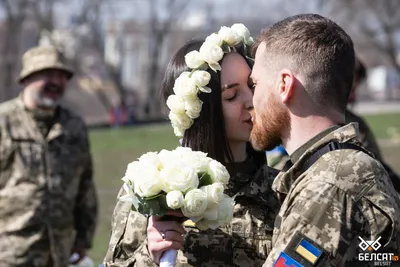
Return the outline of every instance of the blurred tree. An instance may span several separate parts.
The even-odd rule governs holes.
[[[13,98],[15,96],[17,87],[16,79],[16,75],[19,64],[21,33],[27,10],[29,0],[0,0],[0,6],[4,11],[5,15],[4,28],[4,37],[2,41],[3,42],[1,51],[0,68],[0,102]]]
[[[328,2],[332,8],[331,15],[349,30],[356,43],[363,43],[364,46],[372,46],[378,52],[377,55],[382,55],[400,75],[400,63],[399,59],[400,51],[400,0],[340,0]],[[323,2],[327,2],[327,0],[317,0]],[[341,16],[336,15],[340,12]]]
[[[150,25],[149,40],[150,40],[149,47],[149,60],[147,80],[148,88],[147,106],[146,110],[149,118],[159,117],[161,109],[159,99],[157,92],[159,87],[159,83],[161,79],[160,74],[160,67],[161,49],[165,42],[166,38],[170,32],[172,27],[181,19],[185,17],[183,15],[191,0],[153,0],[147,2],[149,13],[149,21]]]

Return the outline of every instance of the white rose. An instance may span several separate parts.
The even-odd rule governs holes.
[[[219,226],[224,226],[230,223],[233,217],[234,199],[228,196],[229,195],[224,195],[224,197],[218,205],[218,218]]]
[[[201,187],[200,189],[204,192],[207,194],[208,207],[214,206],[213,205],[218,203],[223,199],[224,193],[224,187],[222,183],[213,183],[213,184]]]
[[[194,119],[198,118],[200,115],[200,114],[202,107],[203,102],[198,98],[194,98],[192,99],[187,99],[185,102],[185,106],[186,114],[189,118]]]
[[[212,160],[209,164],[208,173],[211,177],[214,183],[218,183],[217,182],[224,184],[222,185],[227,185],[229,182],[230,177],[229,173],[224,165],[223,165],[219,162],[215,160]]]
[[[201,70],[197,70],[192,73],[191,78],[192,79],[194,84],[199,87],[203,87],[207,85],[210,81],[211,77],[210,73],[209,73],[206,71]]]
[[[153,165],[157,168],[160,169],[161,167],[161,162],[159,158],[157,153],[155,152],[149,152],[144,154],[139,158],[139,162],[147,164]]]
[[[219,35],[215,33],[213,33],[205,39],[205,42],[213,45],[221,46],[223,42],[223,41]]]
[[[177,95],[170,95],[167,100],[166,103],[166,104],[170,110],[174,112],[176,114],[181,114],[185,112],[185,106],[184,99],[181,97]]]
[[[162,149],[158,154],[158,156],[162,164],[163,169],[164,168],[168,166],[174,166],[176,163],[181,161],[181,156],[173,151]]]
[[[230,46],[232,46],[237,44],[241,41],[241,37],[235,32],[230,28],[228,27],[222,26],[218,33],[218,35]]]
[[[199,189],[192,189],[194,190],[190,190],[185,196],[184,205],[182,208],[182,211],[183,215],[189,218],[198,216],[202,215],[205,211],[207,207],[207,198],[205,193]]]
[[[193,123],[193,120],[185,114],[177,114],[171,111],[169,114],[169,119],[171,120],[172,124],[179,127],[180,128],[186,129],[190,128]]]
[[[197,95],[198,91],[198,90],[197,86],[193,83],[193,81],[190,77],[190,72],[182,72],[180,76],[176,79],[173,89],[175,94],[182,97],[191,96]]]
[[[179,191],[175,190],[167,193],[166,198],[167,206],[172,209],[178,209],[182,207],[184,203],[184,198],[183,194]]]
[[[186,192],[190,190],[198,187],[199,183],[199,179],[197,174],[194,169],[187,167],[177,162],[174,164],[170,164],[166,166],[161,170],[160,175],[163,182],[163,189],[166,193],[176,190],[183,192]]]
[[[173,126],[173,128],[175,136],[179,137],[183,137],[184,135],[185,129],[182,128],[178,126]]]
[[[200,67],[201,65],[205,63],[201,55],[198,51],[192,51],[185,55],[185,61],[187,66],[192,69],[196,69]]]
[[[135,175],[137,176],[134,180],[134,192],[141,197],[151,197],[159,194],[162,190],[163,183],[160,179],[160,172],[156,166],[150,164],[140,163],[141,166],[138,173]]]
[[[208,170],[209,164],[212,159],[208,157],[207,158],[207,154],[199,151],[193,151],[189,157],[189,155],[185,157],[184,162],[196,170],[197,173],[207,172]]]
[[[219,61],[223,58],[224,54],[224,53],[221,47],[216,45],[211,44],[204,42],[200,49],[200,53],[205,61],[210,64],[218,64]]]
[[[178,146],[173,152],[173,153],[177,153],[178,156],[179,154],[182,158],[189,154],[189,155],[195,152],[196,151],[193,151],[190,147],[186,147]]]
[[[203,215],[203,218],[210,221],[217,221],[218,219],[218,213],[219,209],[218,205],[214,205],[213,207],[209,208],[207,208]]]
[[[234,24],[230,29],[242,38],[242,41],[247,41],[250,37],[250,32],[246,26],[240,23],[236,23],[238,24]]]
[[[123,181],[131,186],[133,186],[134,183],[136,178],[138,178],[137,175],[143,166],[142,165],[139,161],[135,161],[130,163],[129,163],[126,170],[125,175],[122,179]]]

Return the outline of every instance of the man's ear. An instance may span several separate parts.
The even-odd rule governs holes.
[[[291,71],[287,69],[284,69],[279,72],[279,80],[278,92],[280,96],[283,103],[287,103],[293,95],[294,93],[295,78],[292,72],[293,71]]]

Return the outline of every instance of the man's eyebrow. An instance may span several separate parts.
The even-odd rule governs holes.
[[[224,91],[224,90],[232,88],[239,85],[239,83],[231,83],[233,84],[226,85],[226,84],[222,87],[222,91]]]

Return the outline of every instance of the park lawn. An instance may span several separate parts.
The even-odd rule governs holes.
[[[387,113],[389,114],[384,114],[370,115],[364,116],[365,119],[370,127],[374,133],[377,139],[386,139],[391,137],[389,133],[390,132],[390,128],[394,128],[396,129],[398,134],[400,134],[400,113]]]
[[[150,151],[158,151],[162,149],[172,149],[178,145],[178,140],[174,135],[171,127],[169,123],[164,124],[130,127],[118,129],[94,129],[90,130],[89,135],[94,164],[95,176],[95,182],[97,187],[99,203],[100,207],[99,212],[99,219],[94,242],[93,248],[90,254],[95,262],[96,267],[104,257],[108,246],[110,231],[110,225],[113,209],[115,205],[117,194],[122,184],[121,179],[125,172],[127,164],[135,160],[143,154]]]
[[[91,149],[93,154],[95,174],[95,180],[97,187],[100,207],[99,220],[94,242],[93,248],[90,254],[95,262],[96,267],[104,257],[108,246],[110,231],[110,225],[112,214],[116,201],[116,196],[122,184],[120,179],[123,177],[127,164],[137,158],[144,153],[151,151],[158,151],[164,148],[171,149],[177,146],[178,140],[173,134],[172,128],[168,122],[163,124],[142,126],[137,126],[119,129],[94,129],[90,130]],[[387,131],[389,127],[397,127],[400,131],[400,114],[385,114],[381,115],[375,115],[365,116],[367,122],[371,127],[377,138],[382,139],[386,139],[389,137]],[[381,147],[385,157],[385,159],[400,173],[400,145],[394,146]]]

